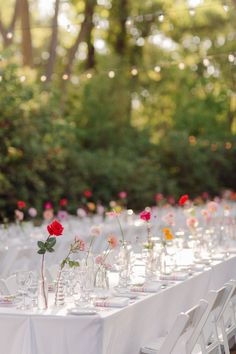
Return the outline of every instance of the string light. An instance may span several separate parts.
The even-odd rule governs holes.
[[[13,33],[12,32],[8,32],[6,36],[8,39],[12,39],[13,37]]]
[[[185,69],[185,65],[182,61],[181,64],[180,62],[178,66],[180,70],[184,70]]]
[[[224,4],[223,7],[224,11],[227,12],[229,11],[229,6],[226,4]]]
[[[234,62],[235,58],[236,57],[232,54],[229,54],[228,57],[229,62],[232,62],[230,63]]]
[[[20,77],[20,82],[23,82],[21,83],[25,82],[26,78],[27,77],[23,75],[21,76]]]
[[[40,78],[41,82],[45,82],[47,80],[47,76],[46,75],[42,75]]]
[[[132,68],[131,71],[131,75],[134,76],[138,75],[138,70],[136,68]]]
[[[154,69],[155,72],[159,73],[161,71],[161,67],[159,66],[155,66]]]
[[[164,15],[162,14],[161,13],[158,17],[158,21],[162,23],[164,20]]]
[[[64,81],[68,80],[69,77],[68,74],[63,74],[62,78]]]
[[[194,9],[190,9],[189,11],[189,15],[192,16],[196,15],[195,14],[195,10]]]
[[[112,70],[108,72],[108,77],[112,79],[113,78],[115,77],[115,72]]]
[[[92,78],[92,74],[91,73],[87,73],[86,77],[88,78],[86,79],[91,79]]]

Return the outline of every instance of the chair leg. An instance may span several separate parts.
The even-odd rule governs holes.
[[[222,335],[223,341],[224,350],[225,354],[230,354],[229,346],[228,342],[228,338],[226,333],[224,324],[223,319],[221,319],[220,324],[221,331]]]

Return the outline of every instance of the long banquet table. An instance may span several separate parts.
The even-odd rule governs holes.
[[[141,346],[156,336],[161,336],[165,334],[172,324],[177,314],[195,305],[200,299],[205,297],[209,290],[219,288],[232,278],[236,278],[236,256],[232,256],[221,262],[217,262],[208,269],[194,275],[184,281],[172,282],[165,288],[161,289],[158,293],[142,295],[134,302],[122,309],[104,308],[95,315],[67,315],[68,308],[75,305],[69,304],[59,309],[53,308],[43,312],[38,310],[24,312],[13,308],[0,307],[0,335],[1,353],[8,354],[138,354]]]

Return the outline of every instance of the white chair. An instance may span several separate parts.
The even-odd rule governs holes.
[[[181,354],[187,354],[191,353],[187,351],[188,341],[191,340],[191,345],[193,345],[192,337],[195,330],[196,330],[197,326],[205,312],[208,306],[208,304],[205,300],[201,300],[199,305],[194,307],[185,313],[179,314],[174,324],[169,332],[166,337],[161,337],[146,345],[141,348],[141,353],[146,354],[172,354],[170,353],[180,354],[180,350],[179,347],[181,347]]]
[[[193,343],[191,343],[191,339],[187,344],[187,353],[197,353],[202,354],[217,353],[222,354],[222,346],[224,349],[224,353],[229,354],[228,342],[227,339],[222,322],[222,317],[226,307],[229,302],[234,286],[231,284],[227,284],[220,289],[216,291],[210,291],[206,299],[208,303],[208,306],[202,318],[199,322],[198,327],[192,337]],[[193,350],[196,342],[198,342],[200,346],[201,350]],[[219,332],[219,326],[221,330],[221,335]]]

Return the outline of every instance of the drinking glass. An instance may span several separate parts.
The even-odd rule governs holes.
[[[22,303],[19,306],[20,309],[24,310],[27,308],[26,305],[26,299],[27,289],[31,282],[32,278],[32,273],[28,271],[20,271],[16,273],[16,281],[19,288],[19,292],[23,297]]]

